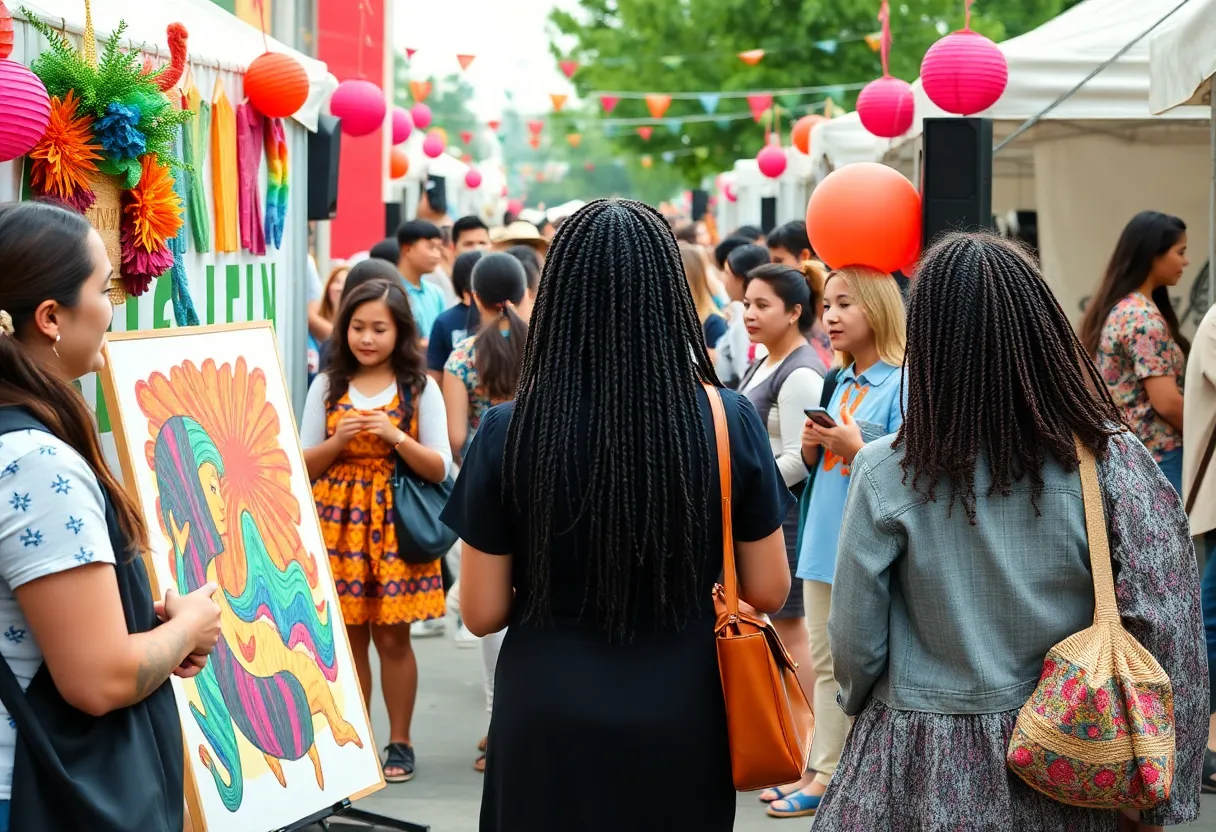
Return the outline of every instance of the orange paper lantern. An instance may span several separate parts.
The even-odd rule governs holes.
[[[828,266],[835,269],[853,265],[866,266],[889,274],[916,260],[920,245],[922,229],[921,199],[915,187],[895,169],[877,163],[856,163],[839,168],[828,175],[814,190],[808,205],[806,219],[808,235],[813,249]]]
[[[244,88],[246,96],[257,111],[270,118],[288,118],[295,114],[306,102],[309,91],[309,82],[304,67],[292,57],[282,53],[266,52],[255,59],[249,66],[244,77]]]
[[[408,173],[409,167],[409,160],[406,151],[401,147],[392,147],[390,154],[390,179],[399,179],[403,177]]]
[[[813,114],[802,117],[796,122],[793,128],[791,137],[792,143],[801,153],[809,155],[812,131],[816,125],[827,120],[824,116]]]

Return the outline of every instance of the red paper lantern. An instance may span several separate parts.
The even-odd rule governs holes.
[[[394,107],[392,114],[392,145],[398,145],[406,141],[414,128],[413,121],[408,111],[401,107]]]
[[[430,158],[436,158],[442,154],[445,148],[445,144],[442,137],[437,134],[433,133],[427,136],[423,144],[423,151],[426,156]]]
[[[390,152],[390,179],[399,179],[403,177],[408,173],[409,167],[409,162],[408,155],[404,148],[398,147],[393,147]]]
[[[383,124],[387,109],[387,104],[382,89],[372,82],[364,79],[350,79],[339,84],[330,101],[330,110],[333,115],[341,119],[342,132],[352,136],[364,136],[373,133]]]
[[[779,178],[786,169],[788,162],[784,149],[778,143],[770,143],[758,153],[756,159],[760,172],[767,177],[773,179]]]
[[[261,113],[269,118],[287,118],[295,114],[307,101],[309,90],[309,82],[304,67],[292,57],[282,53],[266,52],[258,57],[249,65],[244,77],[244,90],[251,104]]]
[[[482,175],[475,169],[471,169],[466,172],[465,179],[465,184],[467,188],[472,190],[479,188],[482,183]]]
[[[430,125],[432,121],[432,112],[428,105],[421,103],[417,103],[411,108],[410,113],[411,118],[416,129],[423,130],[427,129]]]
[[[995,104],[1004,92],[1008,81],[1008,65],[1004,55],[996,44],[986,37],[966,28],[944,37],[932,45],[924,56],[921,67],[921,78],[926,96],[937,106],[948,113],[964,116],[980,113]]]
[[[888,75],[866,84],[858,96],[856,109],[863,127],[877,137],[890,139],[903,135],[911,128],[914,114],[914,96],[910,83]]]
[[[812,114],[800,118],[794,125],[791,136],[792,143],[802,154],[810,155],[811,134],[815,126],[822,122],[828,121],[825,117],[817,114]]]
[[[14,27],[12,14],[6,7],[3,0],[0,0],[0,60],[8,59],[13,49],[14,43]]]
[[[463,143],[467,145],[472,141],[474,135],[472,131],[466,131],[460,131],[460,136]]]
[[[42,81],[30,70],[22,64],[9,60],[2,60],[0,64],[0,162],[16,159],[28,153],[42,138],[48,126],[51,109],[48,93]]]
[[[922,225],[921,200],[915,186],[894,169],[878,163],[854,163],[833,171],[813,191],[808,204],[806,219],[808,235],[813,249],[829,267],[865,266],[888,273],[898,270],[916,258],[921,241]]]

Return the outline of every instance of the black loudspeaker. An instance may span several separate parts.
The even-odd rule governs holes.
[[[426,185],[425,196],[428,204],[433,211],[442,215],[447,213],[446,181],[444,176],[428,175]]]
[[[761,230],[767,236],[777,225],[777,197],[763,197],[761,200]]]
[[[940,234],[947,231],[991,228],[993,224],[991,209],[993,134],[991,120],[978,118],[929,118],[924,120],[923,135],[922,209],[923,213],[923,242],[926,247]]]
[[[319,119],[317,131],[308,135],[308,220],[332,220],[337,214],[340,152],[340,132],[338,119],[322,114]]]
[[[385,203],[385,236],[395,238],[399,227],[405,218],[402,204],[398,202]]]
[[[704,217],[708,209],[709,192],[704,190],[696,189],[692,191],[691,219],[695,222],[699,221]]]

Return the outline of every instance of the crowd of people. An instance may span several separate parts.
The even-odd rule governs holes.
[[[1169,299],[1188,264],[1183,220],[1149,211],[1130,220],[1076,332],[1027,249],[989,234],[950,233],[932,243],[910,279],[858,266],[831,269],[818,261],[801,221],[764,231],[746,226],[717,241],[704,223],[675,221],[638,202],[597,199],[560,223],[410,220],[363,255],[310,274],[308,382],[300,439],[363,695],[371,702],[373,646],[389,723],[382,762],[386,782],[408,782],[427,762],[410,735],[420,675],[412,640],[442,633],[451,614],[457,644],[481,649],[489,730],[470,760],[484,775],[481,830],[732,830],[736,803],[711,593],[723,568],[722,511],[729,509],[741,601],[767,616],[791,656],[817,722],[804,776],[758,794],[773,818],[812,818],[818,832],[1162,829],[1197,817],[1200,791],[1216,789],[1216,467],[1207,467],[1216,424],[1216,307],[1187,341]],[[168,677],[197,674],[219,637],[213,587],[154,602],[138,551],[148,540],[141,514],[104,463],[95,426],[74,381],[98,368],[109,319],[109,262],[102,239],[77,214],[46,203],[0,207],[0,610],[0,700],[0,832],[52,827],[56,811],[89,829],[182,829],[182,741]],[[1170,677],[1175,748],[1169,796],[1137,813],[1069,806],[1031,788],[1006,763],[1016,718],[1039,682],[1048,650],[1095,620],[1095,585],[1081,469],[1095,459],[1120,621]],[[424,488],[451,489],[439,519],[460,538],[452,550],[421,558],[404,543],[421,519],[395,509],[395,487],[404,469]],[[116,765],[167,784],[165,789],[114,788],[85,744],[104,743]],[[726,415],[729,460],[717,458],[709,387],[718,389]],[[721,499],[718,468],[729,461],[732,500]],[[32,710],[14,704],[7,675],[25,691]],[[1210,553],[1201,583],[1193,536]],[[46,770],[50,758],[71,776],[70,788]]]

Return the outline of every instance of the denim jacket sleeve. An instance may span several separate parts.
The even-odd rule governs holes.
[[[891,452],[880,444],[858,452],[852,466],[851,481],[841,526],[828,629],[835,676],[841,687],[839,702],[846,714],[856,715],[863,709],[876,682],[886,670],[888,659],[890,588],[890,570],[901,553],[900,538],[895,534],[867,461],[870,455]]]

